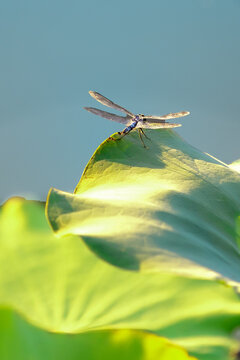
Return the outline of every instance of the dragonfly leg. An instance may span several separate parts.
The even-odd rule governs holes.
[[[148,140],[151,140],[145,133],[142,128],[139,128],[139,130],[143,136],[144,135]]]
[[[142,143],[145,149],[146,148],[147,150],[147,147],[144,142],[143,140],[142,133],[145,135],[143,132],[144,131],[140,131],[143,130],[139,128],[138,131],[139,136]]]

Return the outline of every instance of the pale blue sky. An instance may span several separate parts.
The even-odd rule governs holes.
[[[88,90],[97,90],[134,112],[160,114],[183,110],[191,110],[191,117],[183,119],[183,127],[176,131],[194,146],[226,162],[231,162],[240,157],[239,137],[240,129],[239,101],[240,85],[240,2],[236,0],[134,0],[70,1],[2,0],[0,4],[0,39],[1,47],[0,66],[1,70],[0,91],[0,151],[1,155],[0,202],[12,195],[20,195],[44,200],[51,185],[65,191],[73,191],[87,162],[98,145],[112,133],[123,128],[119,125],[85,112],[81,107],[97,105],[88,94]]]

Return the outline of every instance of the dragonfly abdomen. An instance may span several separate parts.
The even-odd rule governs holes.
[[[132,124],[125,128],[122,132],[123,134],[127,134],[128,133],[136,127],[139,121],[139,116],[136,116],[134,122],[133,120]]]

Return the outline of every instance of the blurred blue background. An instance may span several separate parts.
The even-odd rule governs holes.
[[[87,162],[98,145],[113,132],[122,130],[122,126],[83,111],[82,106],[99,106],[87,93],[94,89],[136,113],[161,114],[183,110],[191,110],[191,116],[182,119],[183,127],[176,130],[179,134],[194,146],[228,163],[240,157],[239,138],[240,124],[239,117],[240,57],[240,2],[236,0],[153,0],[143,1],[135,0],[69,1],[1,0],[0,5],[1,76],[0,87],[0,149],[1,155],[0,202],[12,195],[20,195],[44,200],[51,186],[67,191],[73,191]]]

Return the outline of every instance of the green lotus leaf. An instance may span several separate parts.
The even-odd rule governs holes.
[[[99,258],[76,236],[64,236],[60,238],[54,236],[46,220],[43,207],[34,202],[13,199],[7,202],[0,211],[0,305],[3,311],[0,326],[0,341],[11,346],[11,358],[17,358],[13,345],[21,352],[26,350],[24,360],[30,358],[34,350],[41,355],[45,349],[50,353],[49,357],[54,358],[53,353],[60,354],[65,344],[67,349],[72,346],[82,348],[85,355],[87,345],[83,342],[95,343],[96,348],[105,344],[111,354],[118,351],[119,345],[113,346],[113,338],[126,338],[122,349],[129,349],[129,356],[134,360],[132,347],[136,346],[139,351],[149,345],[150,350],[141,355],[140,359],[157,359],[156,353],[152,355],[151,351],[160,351],[163,346],[168,359],[188,359],[185,350],[198,359],[226,360],[232,352],[238,350],[238,340],[232,336],[240,324],[240,313],[239,298],[231,287],[227,287],[215,281],[190,279],[171,274],[147,273],[128,271],[112,266]],[[14,315],[13,311],[17,311],[33,325],[42,329],[42,336],[37,329],[31,330],[27,324]],[[11,315],[4,314],[3,306],[10,308]],[[154,339],[149,337],[141,329],[155,334]],[[176,355],[168,355],[171,349],[176,350]],[[60,337],[45,332],[62,333]],[[0,344],[0,359],[4,348]],[[90,352],[89,358],[95,356],[95,352]],[[71,338],[65,334],[78,334]],[[8,330],[10,339],[5,338]]]
[[[98,148],[90,160],[73,195],[54,189],[49,192],[47,213],[49,221],[53,229],[58,235],[69,234],[78,234],[94,252],[107,261],[117,266],[132,270],[170,272],[192,277],[211,279],[222,279],[232,285],[238,285],[240,278],[240,257],[237,225],[237,220],[240,214],[240,175],[227,165],[187,144],[172,130],[150,130],[146,133],[150,139],[147,143],[148,149],[144,148],[138,138],[137,133],[133,132],[119,141],[107,140]]]
[[[240,172],[240,159],[239,159],[235,161],[229,165],[230,168],[238,172]]]
[[[51,333],[35,327],[27,322],[14,312],[8,309],[0,309],[1,324],[0,329],[0,358],[6,360],[49,360],[55,359],[62,360],[77,360],[81,359],[88,360],[110,360],[114,359],[119,360],[151,360],[155,359],[168,360],[174,359],[181,360],[194,360],[195,358],[189,356],[186,351],[178,346],[174,345],[167,340],[155,335],[141,331],[127,330],[112,330],[89,332],[78,334],[61,334]]]

